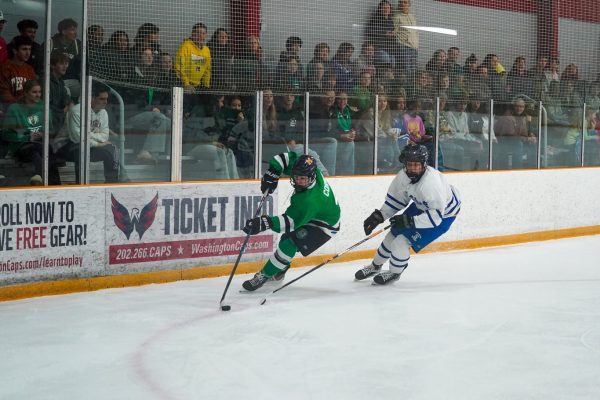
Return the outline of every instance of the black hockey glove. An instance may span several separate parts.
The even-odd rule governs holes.
[[[243,231],[247,234],[251,235],[255,235],[266,230],[271,228],[271,221],[269,217],[265,215],[247,220]]]
[[[383,216],[379,210],[375,210],[364,222],[363,225],[365,234],[368,235],[380,224],[384,221],[384,220]]]
[[[281,174],[273,168],[269,168],[262,177],[261,182],[261,192],[264,193],[267,189],[269,194],[274,192],[278,185],[279,178]]]
[[[414,221],[413,217],[404,213],[402,214],[396,215],[390,218],[390,222],[393,227],[393,228],[402,230],[412,228],[414,228]]]

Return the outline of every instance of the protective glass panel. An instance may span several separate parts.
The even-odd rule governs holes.
[[[46,40],[45,33],[46,7],[44,3],[36,4],[24,4],[18,3],[2,6],[3,16],[0,20],[0,30],[4,42],[0,48],[0,185],[4,186],[43,185],[44,166],[44,146],[50,146],[65,118],[58,115],[53,121],[50,117],[49,127],[45,126],[44,95],[44,73],[43,44]],[[53,152],[50,147],[49,156],[49,183],[55,185],[61,182]],[[50,134],[50,143],[44,141],[44,133],[47,127]]]
[[[182,180],[217,180],[246,179],[254,177],[255,154],[255,134],[256,108],[254,96],[248,95],[244,96],[217,93],[200,95],[188,92],[184,96],[184,116],[182,126],[183,133],[182,162]]]

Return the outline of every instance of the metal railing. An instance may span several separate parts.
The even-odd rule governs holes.
[[[554,166],[585,166],[588,161],[600,164],[599,160],[586,160],[586,133],[589,108],[585,102],[582,107],[571,111],[581,115],[578,125],[581,130],[579,134],[581,140],[577,139],[577,149],[556,149],[556,137],[549,141],[549,123],[547,105],[524,96],[519,95],[537,110],[537,127],[536,161],[529,163],[539,169]],[[169,157],[171,171],[170,182],[180,182],[182,178],[183,134],[183,107],[184,97],[182,88],[173,88],[172,104],[171,153]],[[254,120],[252,128],[254,132],[254,147],[253,178],[260,178],[268,160],[263,160],[263,132],[264,126],[263,91],[256,91],[254,95]],[[493,139],[504,140],[497,132],[494,137],[494,126],[501,117],[496,114],[497,103],[492,99],[487,102],[489,109],[485,115],[489,119],[486,143],[488,147],[480,155],[487,159],[487,170],[495,170],[494,162],[502,149],[497,149]],[[368,169],[373,176],[381,172],[378,167],[380,146],[379,139],[380,124],[379,95],[374,95],[372,99],[373,118],[372,122],[373,138],[366,146],[372,146],[372,163]],[[118,123],[118,136],[119,160],[122,169],[127,165],[125,157],[127,138],[125,127],[125,106],[121,94],[111,86],[103,82],[110,89],[110,93],[117,99],[119,116]],[[317,107],[316,97],[307,92],[303,95],[304,127],[302,134],[304,153],[308,152],[313,132],[311,128],[311,107]],[[435,98],[435,117],[433,121],[433,167],[443,169],[443,165],[438,164],[439,156],[442,149],[440,125],[440,117],[445,114],[440,108],[440,98]],[[564,153],[571,150],[581,155],[568,162],[553,161],[552,156],[558,151]],[[87,114],[91,100],[91,89],[92,77],[88,77],[84,90],[87,101],[82,103],[86,111],[82,110],[82,114]],[[83,160],[89,160],[87,135],[82,135],[81,155]],[[82,162],[80,172],[81,182],[89,183],[89,166]],[[46,170],[48,163],[48,157],[44,157]],[[89,116],[84,121],[89,126]],[[563,132],[568,129],[563,127]]]

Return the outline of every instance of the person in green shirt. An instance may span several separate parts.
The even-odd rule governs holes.
[[[349,92],[349,105],[353,112],[360,116],[373,106],[373,97],[371,93],[372,79],[372,74],[367,70],[361,71],[359,83]]]
[[[271,159],[269,168],[261,180],[261,193],[271,193],[277,188],[279,177],[283,174],[289,175],[294,192],[291,198],[290,205],[281,216],[272,216],[264,215],[248,220],[243,230],[246,234],[255,235],[269,229],[278,233],[283,233],[276,250],[260,271],[255,274],[253,278],[243,282],[243,288],[248,291],[253,291],[261,287],[269,280],[281,281],[290,265],[293,258],[298,251],[304,256],[308,256],[331,239],[340,230],[340,207],[332,189],[326,181],[318,168],[316,159],[309,155],[299,155],[293,151],[277,155]]]
[[[8,143],[8,154],[20,162],[25,163],[33,162],[35,174],[30,180],[31,185],[37,186],[42,185],[43,166],[44,162],[43,158],[44,112],[44,105],[41,99],[42,93],[41,86],[37,81],[31,80],[25,82],[23,86],[23,96],[8,108],[3,124],[2,139]],[[50,185],[60,185],[60,176],[54,158],[54,154],[50,147],[48,169],[48,177]]]

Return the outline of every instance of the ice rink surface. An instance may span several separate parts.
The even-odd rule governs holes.
[[[498,248],[414,256],[400,281],[389,287],[372,286],[370,281],[354,282],[353,273],[366,261],[327,265],[275,294],[262,307],[259,303],[273,288],[250,294],[239,293],[240,283],[250,275],[235,276],[227,298],[231,312],[220,312],[218,305],[227,277],[23,300],[0,303],[0,399],[320,399],[545,400],[600,399],[600,235]],[[288,281],[307,269],[290,269]]]

